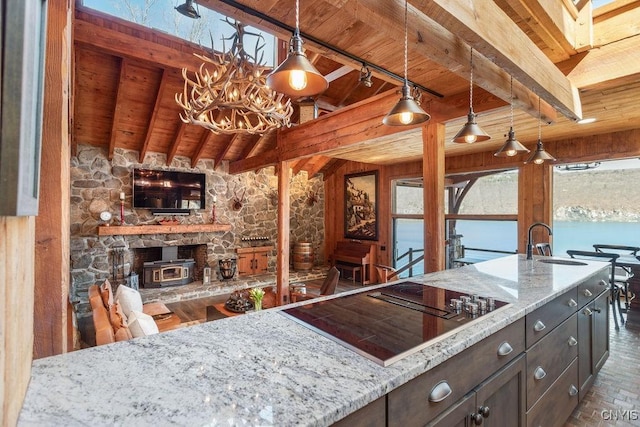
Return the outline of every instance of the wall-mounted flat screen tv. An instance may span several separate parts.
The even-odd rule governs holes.
[[[133,208],[140,208],[149,209],[155,214],[188,214],[190,210],[205,209],[206,177],[204,173],[196,173],[176,171],[135,168],[133,172]]]

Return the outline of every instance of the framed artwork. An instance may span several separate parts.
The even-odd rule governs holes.
[[[345,175],[344,179],[345,181],[344,191],[345,203],[344,219],[345,229],[345,238],[364,240],[377,240],[378,234],[377,208],[378,172],[376,171]]]

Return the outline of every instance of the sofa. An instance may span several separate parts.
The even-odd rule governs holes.
[[[89,287],[88,294],[92,312],[92,318],[95,331],[95,339],[96,345],[100,345],[127,340],[166,331],[199,323],[199,321],[195,321],[182,323],[180,318],[169,310],[164,303],[158,302],[143,304],[139,292],[124,285],[119,285],[115,294],[109,281],[105,280],[101,285],[94,284]]]

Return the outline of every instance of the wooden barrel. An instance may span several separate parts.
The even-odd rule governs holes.
[[[313,259],[314,257],[312,244],[308,242],[299,242],[294,244],[293,253],[293,266],[294,270],[303,271],[307,271],[313,269]]]

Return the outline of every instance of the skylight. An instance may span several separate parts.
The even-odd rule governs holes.
[[[119,18],[170,34],[191,42],[210,48],[213,40],[213,48],[218,51],[223,51],[223,43],[222,38],[231,36],[234,32],[233,27],[224,22],[224,16],[205,7],[197,6],[201,19],[191,19],[179,13],[174,9],[185,1],[181,0],[83,0],[83,5]],[[260,44],[265,43],[263,63],[268,66],[273,66],[275,53],[275,37],[247,25],[246,30],[245,43],[247,51],[252,53],[258,37],[249,33],[260,34],[264,39]],[[225,47],[228,51],[231,42],[225,41]]]

